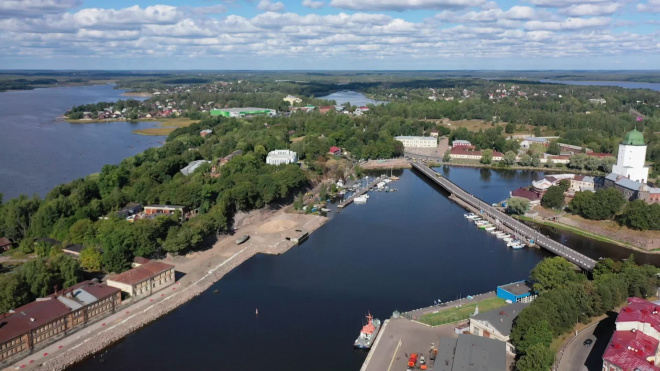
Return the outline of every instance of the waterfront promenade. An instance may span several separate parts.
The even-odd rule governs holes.
[[[442,176],[424,164],[416,162],[412,163],[413,168],[417,170],[472,208],[481,215],[489,218],[513,231],[519,237],[523,238],[564,258],[585,270],[591,270],[595,267],[596,261],[574,250],[547,237],[534,229],[504,213],[470,194],[446,178]]]

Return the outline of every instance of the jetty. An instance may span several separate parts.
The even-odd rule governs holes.
[[[361,189],[359,189],[352,195],[347,199],[341,202],[337,207],[339,208],[343,208],[345,207],[354,201],[354,199],[366,193],[384,179],[388,177],[386,176],[380,176],[370,183],[365,187]]]
[[[446,178],[442,176],[424,164],[417,162],[412,162],[413,168],[417,170],[441,187],[451,193],[453,199],[465,208],[492,222],[496,226],[501,229],[505,229],[511,232],[520,239],[530,244],[534,244],[564,258],[583,269],[590,271],[594,269],[596,261],[562,244],[551,239],[525,224],[515,219],[467,192]]]

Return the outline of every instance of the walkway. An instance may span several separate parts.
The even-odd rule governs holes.
[[[591,270],[595,267],[596,261],[578,252],[543,235],[538,231],[515,219],[509,216],[467,192],[425,165],[417,162],[413,162],[412,166],[440,186],[469,205],[480,211],[480,213],[494,219],[498,222],[514,231],[515,234],[524,238],[535,244],[552,252],[557,255],[561,256],[578,266],[586,270]]]

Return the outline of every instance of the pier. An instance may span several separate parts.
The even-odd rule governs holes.
[[[519,238],[529,243],[533,243],[557,255],[562,257],[583,269],[591,271],[595,268],[596,261],[570,248],[547,237],[534,229],[504,213],[470,194],[446,178],[442,176],[424,164],[416,162],[412,163],[413,168],[419,171],[441,187],[452,194],[452,199],[460,200],[459,204],[469,210],[493,222],[499,228],[508,230]]]
[[[384,179],[387,177],[385,176],[380,176],[370,183],[365,187],[362,189],[357,190],[354,194],[347,199],[341,202],[337,207],[339,208],[343,208],[345,207],[354,201],[354,199],[366,193]]]

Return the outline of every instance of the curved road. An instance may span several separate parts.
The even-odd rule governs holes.
[[[522,236],[542,247],[562,257],[586,270],[593,270],[596,261],[570,248],[547,237],[536,230],[509,216],[465,191],[424,164],[413,162],[412,166],[421,172],[451,193],[465,202],[474,207],[513,230],[518,236]]]

